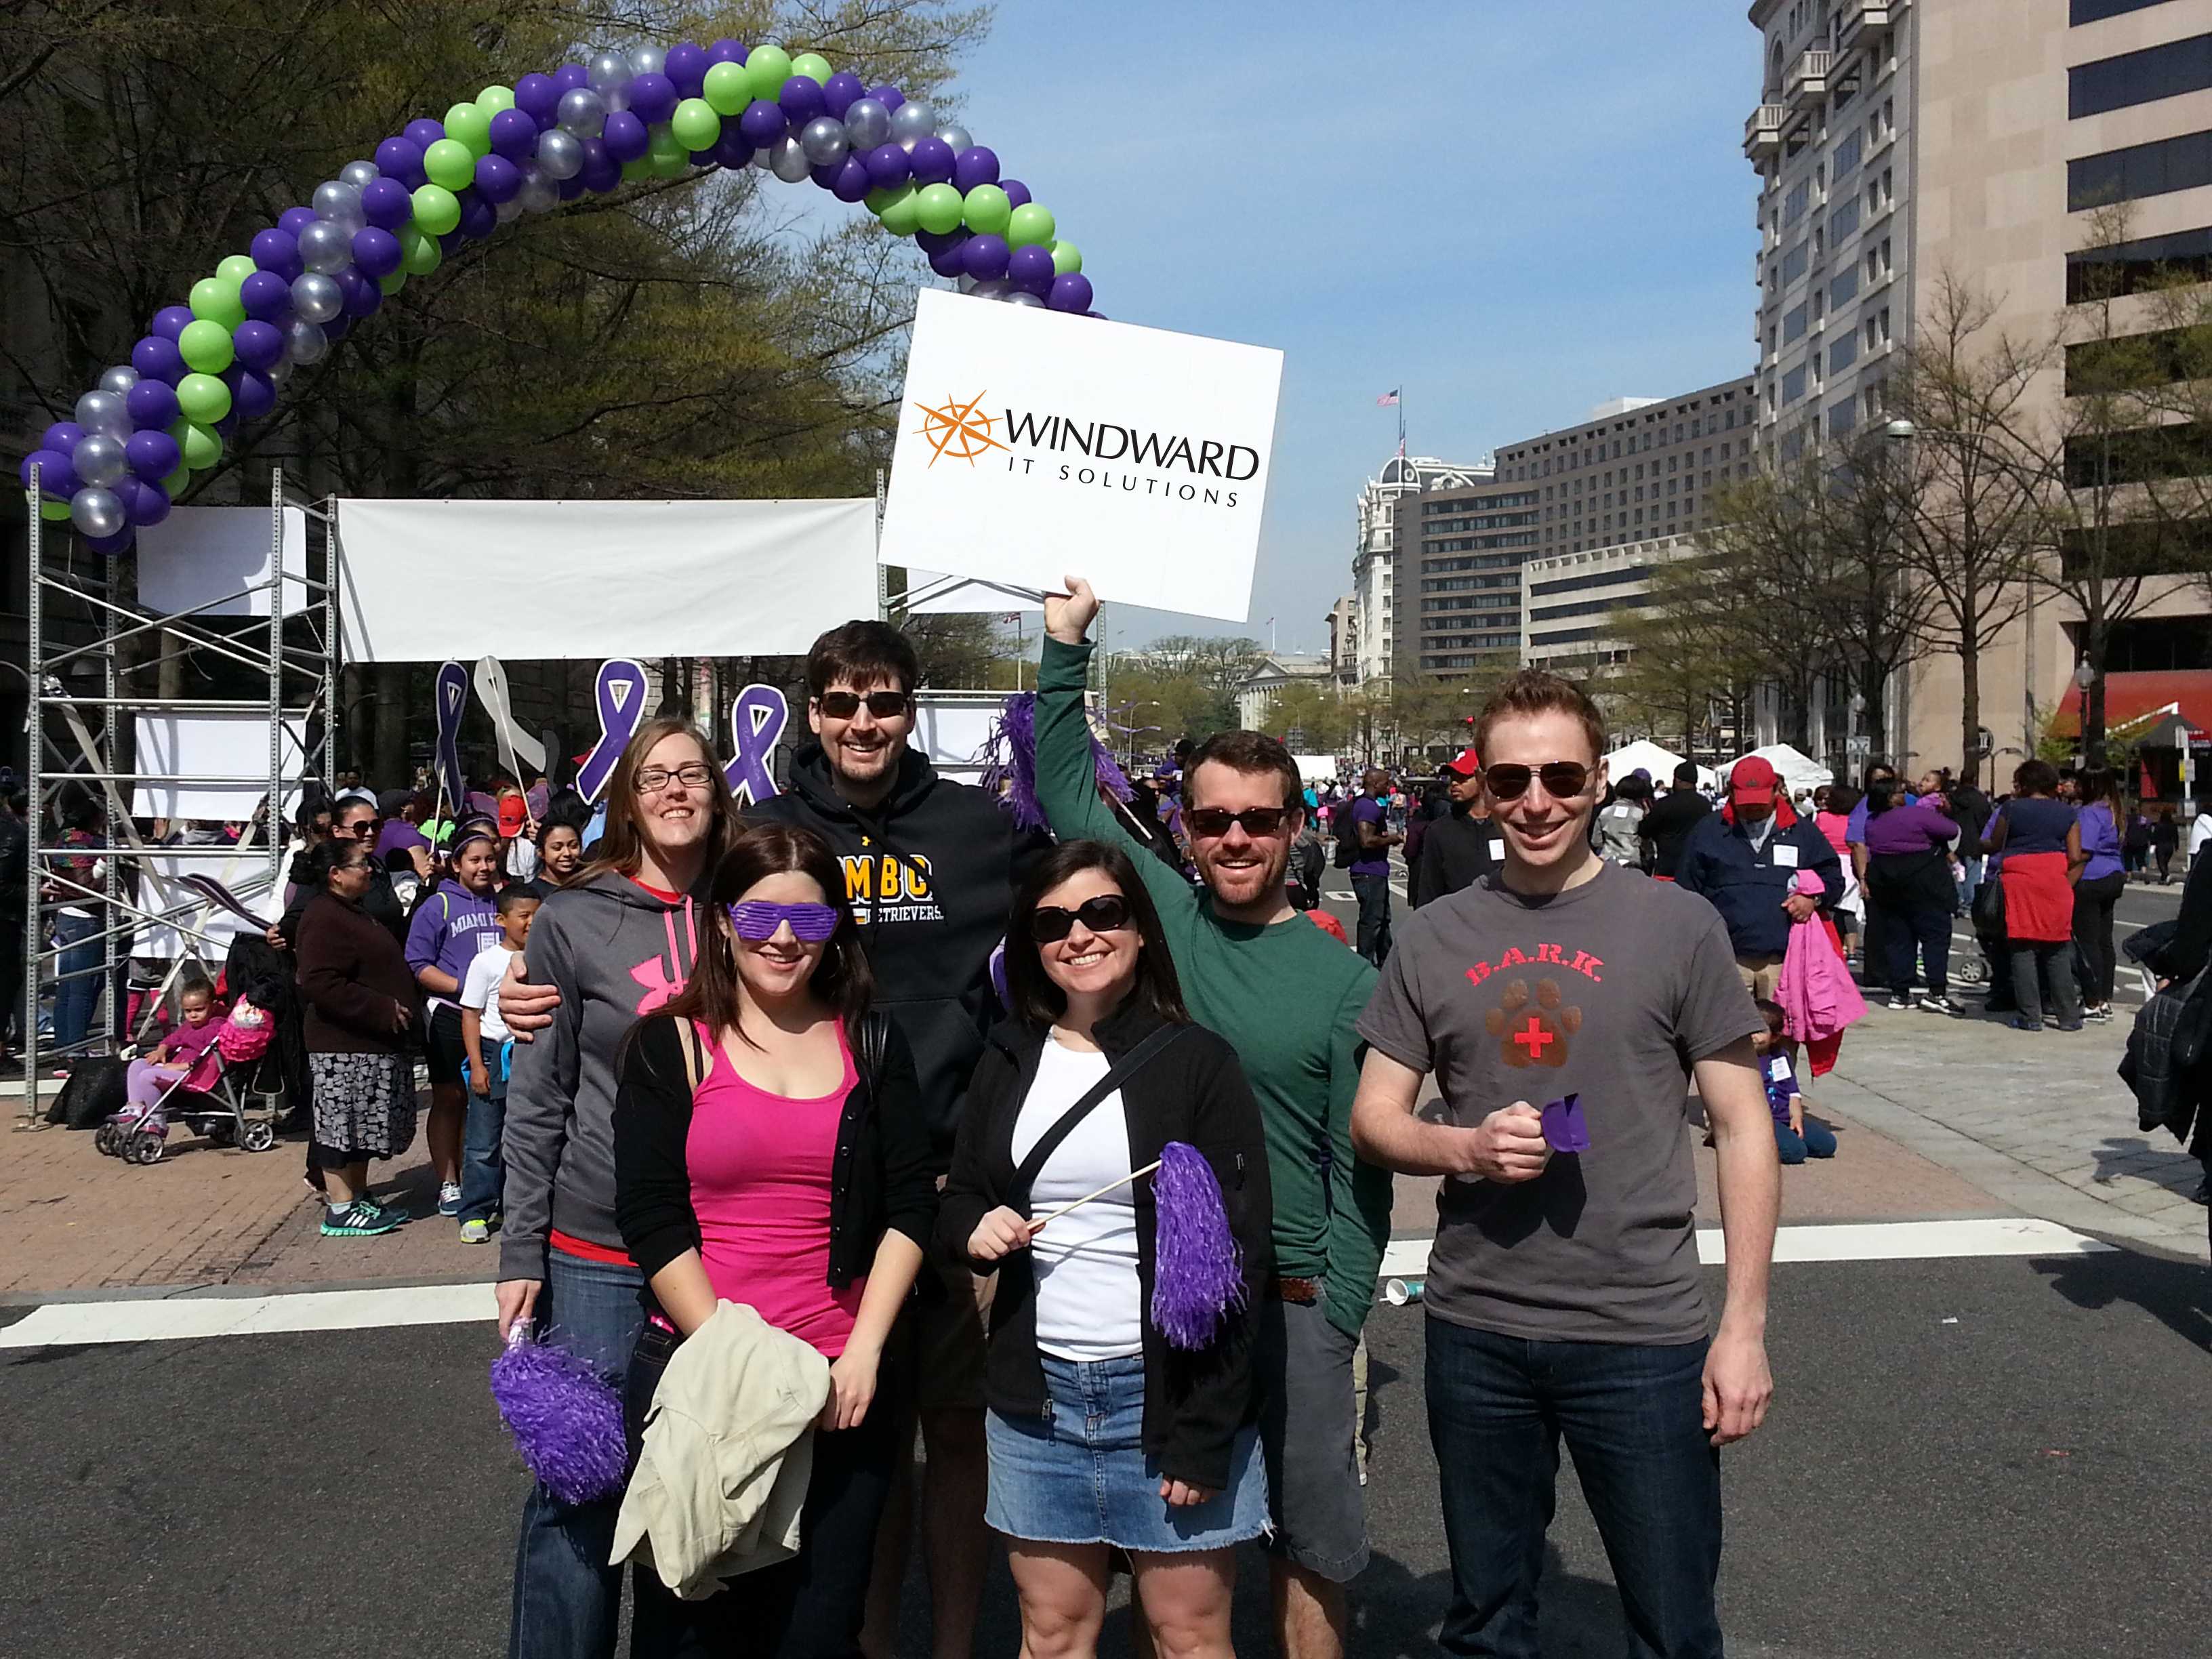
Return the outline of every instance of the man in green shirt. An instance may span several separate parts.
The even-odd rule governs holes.
[[[1194,752],[1186,772],[1182,822],[1205,896],[1154,858],[1135,859],[1164,922],[1191,1014],[1235,1045],[1261,1110],[1273,1181],[1274,1267],[1255,1367],[1275,1534],[1270,1546],[1274,1620],[1284,1659],[1341,1659],[1346,1626],[1346,1583],[1366,1565],[1368,1547],[1356,1456],[1352,1357],[1374,1289],[1389,1224],[1391,1176],[1353,1155],[1349,1120],[1361,1059],[1355,1024],[1376,982],[1376,970],[1290,904],[1283,878],[1304,818],[1303,782],[1282,744],[1255,732],[1218,733]],[[1058,836],[1114,842],[1142,852],[1099,796],[1083,697],[1091,647],[1084,636],[1099,605],[1087,582],[1070,578],[1070,597],[1048,596],[1035,719],[1036,795]]]

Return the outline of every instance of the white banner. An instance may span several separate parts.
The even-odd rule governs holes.
[[[1067,573],[1090,578],[1102,599],[1241,622],[1249,612],[1282,368],[1280,351],[923,289],[919,296],[880,550],[884,562],[1035,589],[1057,589]]]
[[[347,661],[474,661],[492,647],[503,660],[698,655],[803,654],[823,630],[878,613],[872,500],[650,501],[345,499],[337,502],[342,624]]]
[[[269,793],[270,723],[266,715],[205,714],[191,715],[138,714],[134,717],[137,769],[140,774],[192,779],[188,783],[143,782],[134,785],[131,811],[133,817],[227,822],[248,819]],[[296,810],[303,768],[303,717],[284,715],[279,774],[282,780],[281,823],[288,825]]]
[[[195,611],[203,617],[268,616],[274,520],[268,507],[187,507],[174,508],[162,522],[138,531],[137,566],[139,601],[148,610],[172,613]],[[306,515],[300,507],[283,508],[283,566],[287,576],[283,598],[286,615],[297,614],[309,605],[306,574]]]

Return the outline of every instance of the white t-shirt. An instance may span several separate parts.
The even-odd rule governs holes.
[[[1141,1353],[1143,1311],[1133,1185],[1125,1184],[1047,1225],[1032,1242],[1037,1345],[1042,1352],[1071,1361],[1092,1362]],[[1033,1216],[1081,1197],[1133,1169],[1124,1105],[1118,1090],[1100,1101],[1048,1158],[1030,1188]],[[1109,1073],[1105,1054],[1073,1051],[1048,1036],[1035,1078],[1015,1124],[1011,1149],[1017,1165],[1071,1106]]]
[[[462,1008],[477,1010],[481,1015],[481,1035],[485,1042],[503,1042],[511,1036],[499,1012],[498,988],[504,977],[513,952],[502,941],[485,947],[473,958],[464,978],[459,1000]]]

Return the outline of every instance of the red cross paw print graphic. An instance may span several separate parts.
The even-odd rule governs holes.
[[[1556,981],[1546,978],[1536,984],[1533,1006],[1526,981],[1512,980],[1502,988],[1499,1006],[1486,1013],[1486,1029],[1501,1040],[1503,1058],[1508,1066],[1518,1068],[1536,1066],[1559,1067],[1566,1063],[1570,1036],[1580,1030],[1583,1014],[1577,1006],[1563,1006],[1563,995]]]

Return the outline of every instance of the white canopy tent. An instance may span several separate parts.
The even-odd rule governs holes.
[[[1834,783],[1832,770],[1820,764],[1787,744],[1778,744],[1759,748],[1730,763],[1729,772],[1743,759],[1759,757],[1771,765],[1793,799],[1800,793]]]
[[[1605,757],[1608,779],[1615,785],[1640,768],[1649,773],[1656,789],[1663,791],[1670,786],[1675,768],[1682,763],[1684,757],[1648,739],[1638,739],[1610,752]],[[1718,775],[1702,765],[1697,769],[1699,787],[1707,788],[1717,786]]]

